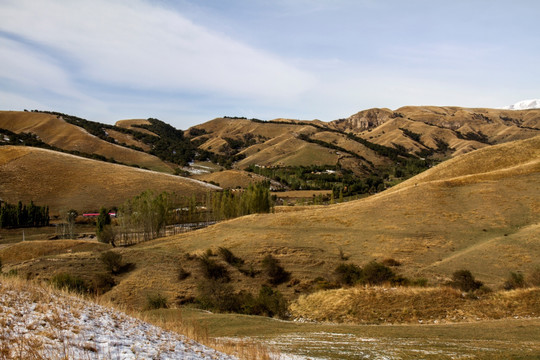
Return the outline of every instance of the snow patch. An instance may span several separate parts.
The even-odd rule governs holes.
[[[507,106],[503,107],[503,109],[512,110],[521,110],[536,109],[540,109],[540,99],[529,99],[531,100],[526,100],[520,101],[512,105]]]

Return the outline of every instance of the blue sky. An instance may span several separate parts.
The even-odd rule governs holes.
[[[0,110],[38,109],[58,111],[111,124],[120,119],[157,117],[181,129],[224,115],[272,119],[277,117],[330,120],[347,117],[361,110],[374,107],[396,108],[407,105],[451,105],[471,107],[501,107],[521,100],[540,97],[540,21],[540,1],[470,1],[280,0],[92,0],[0,0]]]

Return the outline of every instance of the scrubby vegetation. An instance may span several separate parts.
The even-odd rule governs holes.
[[[122,255],[116,252],[112,251],[106,251],[101,254],[100,259],[105,266],[108,272],[115,275],[121,273],[125,265],[122,260]]]
[[[279,262],[276,258],[269,254],[263,259],[262,264],[263,270],[268,279],[268,282],[273,285],[278,285],[283,283],[289,280],[291,274],[282,267]]]
[[[81,278],[77,276],[66,273],[57,273],[50,279],[50,283],[57,288],[75,292],[80,293],[88,293],[89,288],[86,282]]]
[[[236,256],[232,253],[232,251],[227,248],[223,247],[219,247],[218,249],[218,253],[224,261],[233,266],[238,267],[244,264],[244,260]]]
[[[168,306],[168,302],[165,296],[164,297],[161,293],[157,293],[155,294],[151,294],[147,295],[147,300],[145,308],[145,310],[152,310],[156,309],[167,308]]]
[[[198,296],[196,300],[200,307],[213,311],[224,312],[230,312],[251,315],[255,315],[284,318],[287,317],[287,313],[288,303],[280,292],[269,287],[263,285],[256,296],[246,291],[235,292],[233,286],[217,280],[210,280],[200,284],[198,288]]]
[[[198,259],[199,266],[203,276],[207,279],[219,280],[225,282],[229,282],[230,278],[227,268],[213,259],[207,254],[202,254]]]
[[[453,287],[461,290],[467,292],[477,290],[481,288],[483,284],[482,282],[475,279],[475,278],[469,270],[456,270],[452,275],[452,280],[450,284]]]
[[[506,290],[512,290],[526,287],[526,284],[524,276],[521,272],[510,272],[510,273],[506,281],[504,282],[503,287]]]

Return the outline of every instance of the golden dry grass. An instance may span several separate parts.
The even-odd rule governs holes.
[[[333,271],[340,262],[340,251],[349,257],[349,261],[362,266],[374,259],[394,258],[403,264],[397,271],[408,277],[425,277],[433,284],[446,282],[455,270],[470,269],[477,278],[493,288],[500,287],[510,271],[521,271],[526,274],[539,265],[540,247],[538,242],[540,213],[540,172],[538,168],[538,138],[480,150],[440,165],[417,177],[379,194],[359,200],[337,205],[312,207],[298,211],[251,215],[221,223],[198,231],[156,240],[120,250],[127,262],[136,263],[136,270],[123,275],[118,285],[104,296],[114,302],[137,308],[143,307],[147,294],[160,292],[171,301],[196,295],[198,285],[204,278],[195,260],[186,257],[186,253],[200,254],[208,249],[226,247],[256,269],[261,269],[262,258],[271,253],[292,275],[291,282],[277,287],[289,299],[313,288],[313,280],[318,277],[333,280]],[[20,267],[20,271],[46,277],[60,269],[83,272],[102,271],[94,265],[95,257],[72,255],[68,258]],[[264,276],[247,277],[231,266],[224,264],[230,273],[235,289],[256,292],[266,280]],[[495,171],[475,165],[483,160],[488,161],[498,151],[515,157],[504,168],[493,162]],[[181,282],[177,277],[179,265],[191,272],[191,276]],[[449,174],[447,179],[436,175],[439,168]],[[471,161],[467,172],[466,161]]]
[[[477,298],[468,297],[460,291],[450,288],[394,288],[378,287],[364,288],[353,288],[323,291],[300,297],[290,307],[291,312],[294,317],[304,318],[319,321],[339,322],[361,324],[402,323],[443,323],[466,322],[493,319],[537,317],[540,313],[540,288],[534,288],[509,291],[501,291],[481,295]]]
[[[128,199],[149,189],[159,192],[166,191],[188,196],[193,194],[201,195],[216,188],[198,181],[182,177],[87,159],[49,150],[27,147],[4,146],[0,148],[0,197],[5,201],[16,203],[20,200],[27,203],[32,200],[37,204],[48,205],[53,213],[63,209],[73,208],[80,211],[96,210],[103,206],[109,207],[121,205]]]
[[[171,167],[158,158],[152,155],[113,144],[100,139],[90,134],[80,127],[67,123],[62,119],[54,115],[40,113],[8,111],[0,111],[0,128],[4,128],[16,133],[34,133],[44,142],[65,150],[74,150],[89,154],[96,154],[104,156],[108,158],[113,158],[117,161],[129,165],[134,164],[154,170],[171,173],[173,172]]]
[[[93,241],[71,240],[59,240],[51,241],[45,240],[39,241],[29,241],[10,244],[0,249],[0,257],[4,265],[8,265],[34,259],[48,256],[83,252],[83,253],[108,250],[112,247],[109,245]]]
[[[197,175],[191,176],[195,179],[201,180],[207,182],[213,182],[219,184],[220,187],[229,189],[239,187],[243,188],[247,188],[250,183],[252,184],[264,181],[269,179],[262,176],[252,173],[240,170],[225,170],[204,174]]]

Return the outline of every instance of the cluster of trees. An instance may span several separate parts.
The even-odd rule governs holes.
[[[174,208],[174,194],[170,194],[166,192],[158,194],[148,190],[129,200],[120,207],[118,213],[119,234],[125,241],[134,232],[141,236],[144,241],[162,236],[169,219],[171,218],[171,213]]]
[[[48,226],[50,218],[49,215],[49,206],[37,206],[31,201],[29,205],[23,204],[20,200],[17,205],[6,203],[0,206],[0,227],[5,228],[33,227]]]
[[[104,242],[113,242],[115,238],[120,238],[124,243],[144,241],[163,236],[167,225],[176,224],[187,224],[191,226],[198,223],[223,220],[254,213],[267,213],[272,211],[273,203],[267,183],[254,184],[250,184],[245,191],[236,191],[210,192],[198,199],[194,195],[190,197],[182,197],[173,193],[163,192],[158,194],[148,190],[125,202],[118,210],[117,226],[113,229],[110,225],[110,220],[106,220],[106,211],[102,208],[103,220],[98,219],[97,235]]]
[[[221,192],[211,193],[211,207],[214,220],[228,219],[254,213],[268,213],[272,211],[274,205],[270,193],[268,183],[250,184],[245,191],[232,191],[228,190]]]

